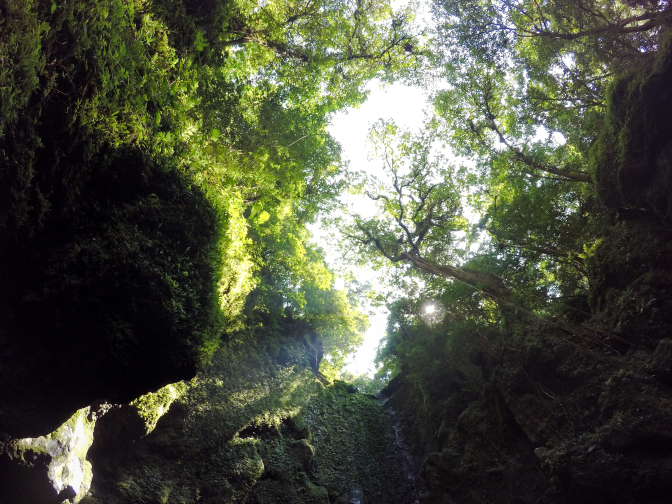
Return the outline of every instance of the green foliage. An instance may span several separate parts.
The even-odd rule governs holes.
[[[389,0],[339,1],[251,0],[17,0],[0,5],[0,323],[22,345],[44,349],[18,368],[24,375],[1,379],[0,388],[44,365],[79,369],[90,378],[80,401],[99,396],[98,383],[115,383],[115,393],[127,398],[193,374],[196,363],[213,362],[196,380],[140,397],[132,403],[151,431],[172,401],[177,405],[173,418],[188,441],[205,449],[189,454],[195,471],[217,465],[233,473],[235,484],[207,481],[224,501],[243,501],[268,467],[280,467],[262,486],[299,479],[306,502],[345,499],[342,489],[363,474],[382,496],[376,463],[347,464],[349,454],[389,449],[391,441],[375,431],[385,423],[378,405],[337,380],[346,356],[360,344],[368,323],[353,294],[336,290],[334,278],[305,226],[336,208],[336,198],[352,177],[326,127],[334,111],[363,103],[367,80],[415,79],[430,59],[444,87],[434,94],[434,114],[417,134],[381,120],[369,132],[374,153],[383,163],[386,177],[360,176],[350,188],[376,202],[376,216],[348,215],[339,220],[354,247],[347,247],[358,264],[395,265],[387,337],[377,357],[382,366],[374,379],[343,375],[365,392],[377,392],[400,374],[416,395],[421,413],[448,408],[458,392],[485,402],[492,399],[491,364],[502,360],[503,344],[528,333],[520,327],[544,323],[561,327],[588,318],[584,302],[591,274],[594,306],[613,327],[635,311],[645,323],[654,310],[665,308],[666,268],[651,260],[621,286],[610,269],[627,265],[645,230],[623,226],[598,244],[595,234],[596,193],[608,205],[671,219],[670,178],[672,102],[669,98],[672,67],[667,2],[444,0],[435,3],[436,25],[430,41],[415,23],[413,3],[396,9]],[[154,466],[141,474],[126,474],[114,484],[125,500],[197,500]],[[482,409],[473,405],[463,418],[479,423]],[[51,404],[65,402],[47,391],[44,395]],[[317,478],[307,476],[314,455]],[[313,375],[334,386],[321,389]],[[435,426],[437,439],[450,429]],[[223,334],[227,347],[217,352]]]
[[[155,392],[144,395],[132,401],[130,405],[134,407],[139,415],[145,423],[145,432],[148,434],[154,430],[158,421],[168,410],[170,406],[174,401],[182,396],[189,388],[185,382],[177,382],[179,383],[169,384]]]
[[[385,346],[379,348],[377,361],[386,363],[387,369],[400,368],[419,388],[439,386],[443,378],[454,380],[456,376],[465,383],[469,383],[478,388],[483,382],[482,371],[474,364],[480,354],[495,356],[504,336],[500,309],[491,299],[465,296],[464,288],[457,283],[443,290],[431,303],[423,299],[413,300],[403,299],[391,304]]]
[[[168,26],[171,45],[177,49],[179,53],[197,58],[201,61],[209,61],[217,56],[217,49],[221,50],[217,43],[222,34],[227,32],[232,20],[234,2],[210,0],[203,1],[191,0],[155,0],[149,8]]]
[[[341,372],[340,379],[345,382],[350,384],[357,392],[370,395],[375,395],[379,394],[389,381],[377,375],[372,378],[365,374],[356,376],[349,372]]]
[[[316,373],[318,369],[328,376],[335,375],[344,364],[345,358],[361,344],[364,333],[368,327],[368,318],[357,309],[356,300],[349,299],[344,291],[338,291],[333,286],[333,276],[325,264],[321,252],[307,242],[308,233],[304,226],[291,219],[286,219],[283,214],[264,215],[262,212],[256,220],[258,227],[250,232],[258,232],[254,242],[259,255],[257,260],[261,266],[259,283],[248,299],[245,311],[247,326],[231,336],[237,338],[247,338],[249,334],[256,334],[255,338],[273,339],[275,335],[282,334],[287,323],[295,323],[293,330],[302,334],[305,344],[311,348],[311,364]],[[322,355],[329,358],[322,360]]]
[[[493,316],[504,323],[491,334],[504,336],[522,315],[538,322],[558,315],[578,322],[589,317],[587,251],[595,248],[598,207],[596,193],[605,191],[602,181],[616,180],[610,170],[625,156],[623,146],[629,141],[632,160],[647,158],[650,166],[667,163],[667,129],[665,92],[668,52],[664,26],[668,21],[666,7],[658,3],[613,3],[596,0],[581,6],[567,0],[541,6],[536,2],[492,1],[479,2],[445,1],[435,3],[434,61],[446,83],[434,96],[435,111],[418,134],[403,132],[393,124],[380,122],[371,129],[370,140],[387,173],[387,179],[362,178],[352,189],[376,201],[376,216],[354,216],[345,228],[355,260],[379,268],[389,262],[414,266],[399,268],[392,283],[409,303],[447,296],[464,324],[450,341],[474,337],[472,323],[480,324],[479,307],[489,303],[488,296],[501,304]],[[415,361],[434,360],[426,341],[406,350],[398,329],[390,328],[387,348],[379,355],[382,378]],[[647,68],[657,48],[660,55],[651,76],[618,78],[606,103],[606,91],[615,75],[629,67]],[[647,194],[651,201],[631,201],[629,205],[648,208],[653,204],[661,216],[669,209],[669,198],[654,196],[652,188]],[[601,128],[609,105],[604,136],[593,149],[594,165],[598,167],[598,192],[588,166],[591,148]],[[617,183],[635,192],[650,181],[647,175],[636,180],[635,170]],[[666,176],[659,176],[657,187],[668,188]],[[421,276],[422,285],[408,277]]]
[[[630,67],[645,64],[664,37],[656,27],[665,23],[665,8],[659,3],[640,4],[593,1],[585,3],[558,1],[540,7],[536,2],[497,0],[482,2],[437,2],[437,44],[441,49],[442,73],[450,85],[435,95],[436,114],[443,120],[441,136],[469,174],[461,191],[480,219],[477,230],[486,230],[493,242],[480,249],[498,264],[499,274],[512,284],[530,286],[536,296],[553,299],[558,296],[585,296],[587,284],[582,251],[594,243],[595,191],[587,168],[590,148],[600,130],[605,112],[606,91],[614,75]],[[614,154],[618,150],[606,145],[605,152]]]
[[[3,13],[0,22],[0,78],[0,136],[8,124],[12,126],[18,118],[20,110],[26,106],[31,95],[39,86],[39,76],[44,69],[45,61],[44,55],[41,51],[41,39],[49,29],[49,25],[44,22],[40,22],[37,17],[29,14],[33,1],[20,1],[2,2]]]

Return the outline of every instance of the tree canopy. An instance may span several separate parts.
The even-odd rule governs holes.
[[[74,251],[87,212],[117,200],[96,201],[90,187],[102,171],[114,178],[121,159],[133,159],[142,174],[158,169],[180,176],[185,190],[203,195],[212,207],[213,233],[208,301],[208,340],[197,344],[212,351],[220,334],[233,335],[262,311],[277,321],[300,318],[323,335],[325,349],[337,363],[355,347],[366,324],[351,296],[338,291],[319,250],[311,244],[306,226],[330,215],[338,223],[357,262],[380,267],[393,264],[398,276],[421,290],[438,299],[448,291],[473,314],[497,308],[547,318],[566,310],[585,314],[591,256],[597,245],[601,198],[594,166],[605,157],[605,119],[615,128],[613,84],[631,69],[650,68],[667,39],[671,15],[669,1],[537,0],[436,0],[429,5],[434,18],[418,23],[419,3],[398,4],[385,0],[270,0],[266,2],[198,0],[15,1],[2,3],[0,97],[0,232],[17,257],[35,240],[43,240],[45,266]],[[354,177],[327,128],[334,112],[363,103],[371,79],[433,87],[432,106],[422,131],[413,132],[384,119],[372,125],[369,140],[385,174]],[[376,206],[375,214],[342,213],[338,197],[348,188]],[[194,251],[166,254],[172,293],[192,274],[181,266]],[[174,297],[166,304],[177,319],[197,310],[196,303]],[[143,195],[143,201],[156,201],[157,192]]]
[[[369,141],[385,176],[362,175],[350,190],[375,203],[375,212],[359,212],[354,207],[339,222],[356,259],[377,266],[396,266],[395,285],[387,345],[380,355],[381,362],[410,363],[410,349],[418,351],[429,343],[398,318],[411,310],[415,328],[449,341],[471,332],[482,347],[508,331],[506,323],[552,324],[569,334],[591,338],[579,323],[590,316],[589,297],[592,257],[600,242],[605,211],[601,198],[605,171],[595,178],[595,143],[602,134],[607,110],[618,108],[609,92],[610,86],[636,68],[649,68],[661,47],[665,48],[671,11],[668,2],[568,2],[448,1],[434,2],[431,53],[438,90],[433,93],[433,106],[421,131],[409,132],[388,121],[380,121],[371,127]],[[423,312],[432,298],[444,317],[442,329],[428,328]],[[421,362],[442,362],[429,352]],[[638,211],[652,212],[644,203]],[[459,321],[461,335],[454,330]]]

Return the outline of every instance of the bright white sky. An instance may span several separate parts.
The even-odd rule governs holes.
[[[372,172],[380,170],[380,161],[368,161],[366,138],[370,126],[379,119],[393,119],[398,126],[416,130],[422,126],[424,116],[423,111],[429,106],[427,91],[422,89],[408,87],[401,84],[396,84],[382,88],[376,83],[369,84],[370,94],[368,100],[357,109],[350,109],[335,116],[328,130],[342,146],[344,159],[350,160],[351,169]],[[364,343],[346,366],[345,370],[357,375],[366,374],[372,376],[376,369],[373,362],[380,340],[385,334],[387,311],[381,307],[370,319],[371,326],[365,337]],[[315,239],[327,254],[327,261],[334,265],[339,262],[330,233],[317,228],[312,228]],[[359,281],[371,281],[375,286],[377,275],[373,270],[355,270],[354,272]]]

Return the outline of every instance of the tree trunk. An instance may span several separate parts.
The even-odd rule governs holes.
[[[510,295],[510,291],[506,286],[501,278],[493,274],[482,272],[467,270],[447,265],[438,265],[423,258],[418,255],[407,253],[403,253],[403,259],[409,261],[422,271],[447,278],[451,278],[462,282],[484,292],[492,297],[496,300],[506,300]]]

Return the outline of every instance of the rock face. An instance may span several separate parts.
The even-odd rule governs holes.
[[[625,341],[613,343],[624,350],[631,342],[654,349],[660,339],[668,337],[672,328],[672,218],[672,95],[672,38],[668,36],[648,62],[615,80],[608,95],[608,108],[602,133],[593,146],[591,154],[597,192],[611,221],[604,226],[603,233],[588,264],[591,287],[591,308],[597,319]]]
[[[407,503],[412,501],[395,445],[389,418],[376,399],[350,392],[343,383],[325,388],[310,369],[304,345],[290,340],[284,344],[282,365],[264,352],[256,354],[242,348],[228,348],[217,353],[212,366],[198,375],[184,395],[175,401],[150,434],[143,437],[136,430],[116,430],[113,437],[117,442],[98,444],[117,423],[111,414],[98,423],[89,457],[95,476],[89,496],[82,502],[111,504],[133,502],[212,502],[272,504],[283,502],[314,504],[328,504],[332,502],[380,504]],[[286,355],[294,355],[294,361],[286,362]]]
[[[209,256],[216,242],[214,213],[201,193],[188,188],[182,177],[146,163],[140,154],[115,152],[98,159],[99,166],[90,169],[90,178],[78,188],[87,196],[66,207],[53,207],[52,215],[30,238],[0,228],[0,360],[0,430],[16,438],[41,436],[54,430],[77,410],[101,399],[121,404],[173,382],[194,377],[200,346],[213,324],[208,315],[216,302],[213,286],[216,282],[213,262]]]
[[[280,348],[274,344],[280,365],[263,350],[228,346],[217,354],[213,364],[191,381],[172,384],[125,404],[103,403],[80,410],[54,432],[41,437],[17,439],[6,436],[0,446],[0,486],[3,504],[41,504],[91,502],[126,502],[130,499],[166,501],[170,495],[179,501],[220,501],[222,494],[233,502],[244,502],[253,490],[259,502],[271,502],[288,492],[305,502],[328,503],[328,490],[314,482],[314,449],[308,424],[298,413],[315,397],[322,397],[329,408],[336,401],[351,398],[344,387],[328,394],[310,369],[310,354],[303,342],[290,340]],[[366,397],[364,404],[383,419],[384,413],[377,403]],[[91,490],[92,476],[95,472],[96,486]],[[343,457],[329,463],[341,463]]]
[[[619,221],[607,230],[604,236],[595,248],[595,253],[589,264],[591,279],[591,293],[590,300],[593,312],[600,323],[616,333],[619,339],[613,341],[612,346],[625,352],[630,344],[640,345],[654,350],[660,340],[669,336],[672,331],[672,278],[672,233],[669,226],[655,216],[646,215],[635,220]]]
[[[470,390],[464,377],[454,376],[443,394],[432,396],[428,405],[413,384],[401,374],[385,392],[390,396],[389,405],[399,412],[409,436],[415,436],[418,457],[422,462],[422,477],[426,491],[426,502],[510,502],[587,503],[600,501],[618,503],[642,502],[653,503],[667,502],[672,491],[672,445],[669,426],[672,421],[672,389],[658,373],[670,365],[666,342],[658,353],[640,349],[625,358],[606,348],[587,348],[547,329],[524,344],[506,346],[498,360],[488,361],[492,379],[480,391]]]
[[[92,466],[87,457],[95,436],[97,447],[124,444],[124,440],[129,443],[152,431],[161,415],[167,411],[171,403],[188,389],[186,383],[170,384],[155,393],[147,394],[125,405],[113,405],[101,403],[79,410],[54,432],[35,438],[14,439],[7,436],[0,444],[0,488],[4,490],[1,502],[5,504],[23,504],[27,502],[38,504],[66,503],[75,504],[81,501],[90,490],[93,475]]]
[[[633,70],[631,74],[617,79],[611,87],[608,98],[608,110],[602,134],[592,151],[598,192],[606,206],[626,210],[643,210],[669,222],[672,218],[672,196],[669,191],[672,181],[672,96],[669,91],[672,80],[672,39],[668,35],[655,55],[655,59]],[[630,217],[637,214],[630,212]]]
[[[37,438],[8,439],[0,444],[0,480],[3,490],[3,502],[10,504],[29,502],[37,504],[49,504],[59,502],[78,503],[89,490],[92,478],[91,464],[85,458],[93,440],[93,432],[97,416],[104,412],[104,408],[94,411],[88,407],[80,410],[54,432]]]

